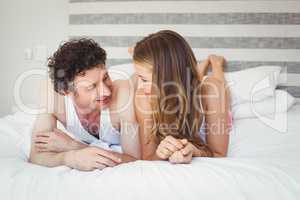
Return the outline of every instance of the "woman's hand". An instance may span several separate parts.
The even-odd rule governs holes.
[[[161,141],[156,150],[156,154],[159,158],[163,160],[167,160],[171,155],[177,151],[182,150],[180,149],[184,148],[184,144],[182,144],[181,140],[177,139],[172,136],[168,136],[163,140]]]
[[[78,149],[80,149],[80,144],[68,135],[62,131],[58,129],[54,129],[54,131],[52,132],[43,132],[37,133],[34,139],[34,144],[36,148],[39,152],[63,152]],[[81,144],[83,148],[83,146],[85,144]]]
[[[191,143],[189,142],[185,139],[181,140],[181,142],[186,146],[180,150],[175,152],[169,157],[169,161],[174,164],[187,164],[191,163],[193,155],[195,150],[195,146]]]

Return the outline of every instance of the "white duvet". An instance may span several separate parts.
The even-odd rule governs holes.
[[[235,121],[234,130],[231,134],[229,157],[225,158],[198,158],[193,160],[192,164],[186,165],[172,165],[167,162],[157,161],[153,162],[147,161],[139,161],[122,165],[112,168],[107,168],[102,171],[98,170],[91,172],[82,172],[65,167],[49,168],[33,165],[26,162],[25,152],[29,150],[29,133],[33,118],[19,113],[0,119],[0,199],[7,200],[36,200],[45,199],[53,200],[82,199],[87,200],[120,199],[124,200],[159,199],[168,199],[207,200],[211,199],[220,200],[263,199],[300,200],[300,105],[294,105],[288,113],[288,132],[281,133],[269,127],[256,118],[239,120]]]

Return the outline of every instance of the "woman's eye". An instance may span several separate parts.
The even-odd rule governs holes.
[[[147,80],[141,78],[142,83],[143,82],[147,82]]]
[[[106,75],[103,80],[105,81],[108,80],[109,76],[107,75]]]

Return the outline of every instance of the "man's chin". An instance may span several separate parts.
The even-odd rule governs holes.
[[[96,109],[100,111],[109,107],[110,103],[110,102],[103,103],[99,102],[97,102],[96,105]]]

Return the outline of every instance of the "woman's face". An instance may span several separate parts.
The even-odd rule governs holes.
[[[74,97],[75,103],[78,107],[89,112],[96,110],[100,110],[108,107],[109,103],[111,102],[112,90],[112,82],[110,78],[106,69],[99,66],[86,71],[83,75],[76,75],[74,82],[75,92],[72,92]]]
[[[150,95],[153,88],[152,81],[152,68],[153,68],[150,64],[144,63],[138,63],[134,62],[134,65],[137,77],[138,77],[138,88],[143,90],[145,95]]]

